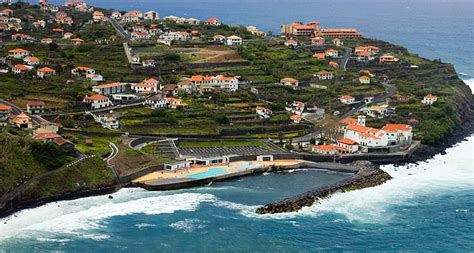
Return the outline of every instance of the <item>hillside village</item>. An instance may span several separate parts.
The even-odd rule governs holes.
[[[432,144],[450,129],[452,125],[439,127],[432,136],[430,115],[441,115],[452,108],[445,102],[451,91],[425,77],[426,73],[437,64],[408,53],[405,49],[384,42],[366,38],[356,29],[325,29],[317,22],[283,24],[279,35],[261,31],[255,26],[228,26],[216,17],[200,20],[192,17],[160,16],[158,11],[112,11],[93,7],[81,0],[65,2],[63,6],[50,5],[47,0],[40,0],[37,5],[4,1],[0,9],[0,97],[4,102],[0,108],[0,125],[30,130],[34,140],[54,143],[71,152],[80,139],[94,133],[119,133],[179,136],[202,136],[269,139],[287,149],[324,155],[337,155],[396,152],[409,148],[415,138]],[[73,136],[78,129],[82,137],[78,139]]]

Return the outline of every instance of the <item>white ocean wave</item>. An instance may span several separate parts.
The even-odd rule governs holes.
[[[471,89],[471,90],[473,93],[474,95],[474,78],[470,78],[472,79],[467,79],[463,80],[465,84],[469,86]]]
[[[39,234],[45,232],[57,234],[69,234],[95,240],[102,240],[107,239],[107,235],[93,233],[89,233],[100,229],[105,225],[108,218],[139,213],[149,215],[172,213],[176,211],[193,211],[203,202],[210,202],[215,201],[215,197],[211,194],[189,193],[182,193],[169,195],[165,195],[155,192],[134,191],[130,195],[130,190],[126,189],[114,194],[114,199],[110,200],[105,196],[92,197],[70,201],[63,201],[49,204],[36,208],[22,211],[12,218],[0,220],[0,238],[5,238],[17,235],[26,231],[30,234]]]
[[[198,229],[202,229],[206,227],[207,221],[203,221],[198,219],[187,219],[180,221],[170,224],[169,226],[177,230],[181,231],[185,233],[190,233]]]
[[[135,224],[135,228],[136,227],[141,230],[148,227],[154,227],[157,225],[145,223],[138,223],[140,224]]]
[[[258,217],[266,219],[292,219],[298,216],[319,216],[323,214],[334,213],[344,215],[350,221],[356,221],[370,223],[379,223],[388,222],[396,213],[390,211],[390,207],[395,205],[414,206],[419,205],[417,198],[425,196],[432,196],[470,189],[474,189],[474,136],[470,136],[468,140],[460,143],[446,151],[447,155],[438,155],[427,161],[419,163],[418,165],[412,164],[397,167],[392,165],[383,166],[382,168],[394,177],[393,179],[380,186],[344,193],[339,193],[326,200],[322,200],[320,204],[307,207],[296,213],[289,213],[265,215],[260,216],[249,212],[250,217]]]

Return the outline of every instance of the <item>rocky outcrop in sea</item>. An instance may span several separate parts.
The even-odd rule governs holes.
[[[341,192],[346,192],[381,185],[392,178],[389,174],[382,170],[376,165],[367,161],[357,161],[352,163],[353,166],[359,169],[357,173],[350,177],[335,184],[315,189],[296,196],[290,197],[283,200],[268,204],[255,210],[257,214],[272,214],[279,213],[296,212],[300,210],[304,207],[308,207],[320,202],[320,200],[330,198],[334,193]]]

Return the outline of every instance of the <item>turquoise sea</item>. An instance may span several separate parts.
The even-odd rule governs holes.
[[[253,211],[260,205],[342,179],[348,175],[324,171],[298,170],[288,173],[273,173],[249,177],[186,190],[163,192],[148,192],[138,189],[124,189],[114,194],[114,199],[109,200],[106,195],[48,204],[35,209],[25,210],[0,221],[0,252],[216,252],[301,252],[324,251],[412,251],[461,252],[472,251],[474,246],[474,135],[427,162],[396,167],[390,165],[382,167],[395,178],[382,186],[336,195],[316,206],[303,209],[300,213],[258,216]],[[225,23],[255,25],[261,29],[277,32],[280,24],[297,20],[318,20],[326,27],[355,27],[370,37],[378,38],[405,46],[411,51],[431,59],[438,58],[454,64],[460,76],[473,88],[474,64],[474,13],[473,2],[469,0],[340,0],[336,1],[306,0],[208,0],[204,1],[182,0],[117,0],[113,1],[95,0],[88,3],[104,7],[122,9],[158,10],[162,16],[173,15],[204,19],[213,16],[220,17]]]

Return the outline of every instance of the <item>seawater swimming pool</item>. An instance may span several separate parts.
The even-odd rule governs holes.
[[[188,175],[187,178],[200,179],[219,176],[226,174],[228,174],[228,170],[224,168],[209,168],[207,172],[195,173],[197,174]]]

